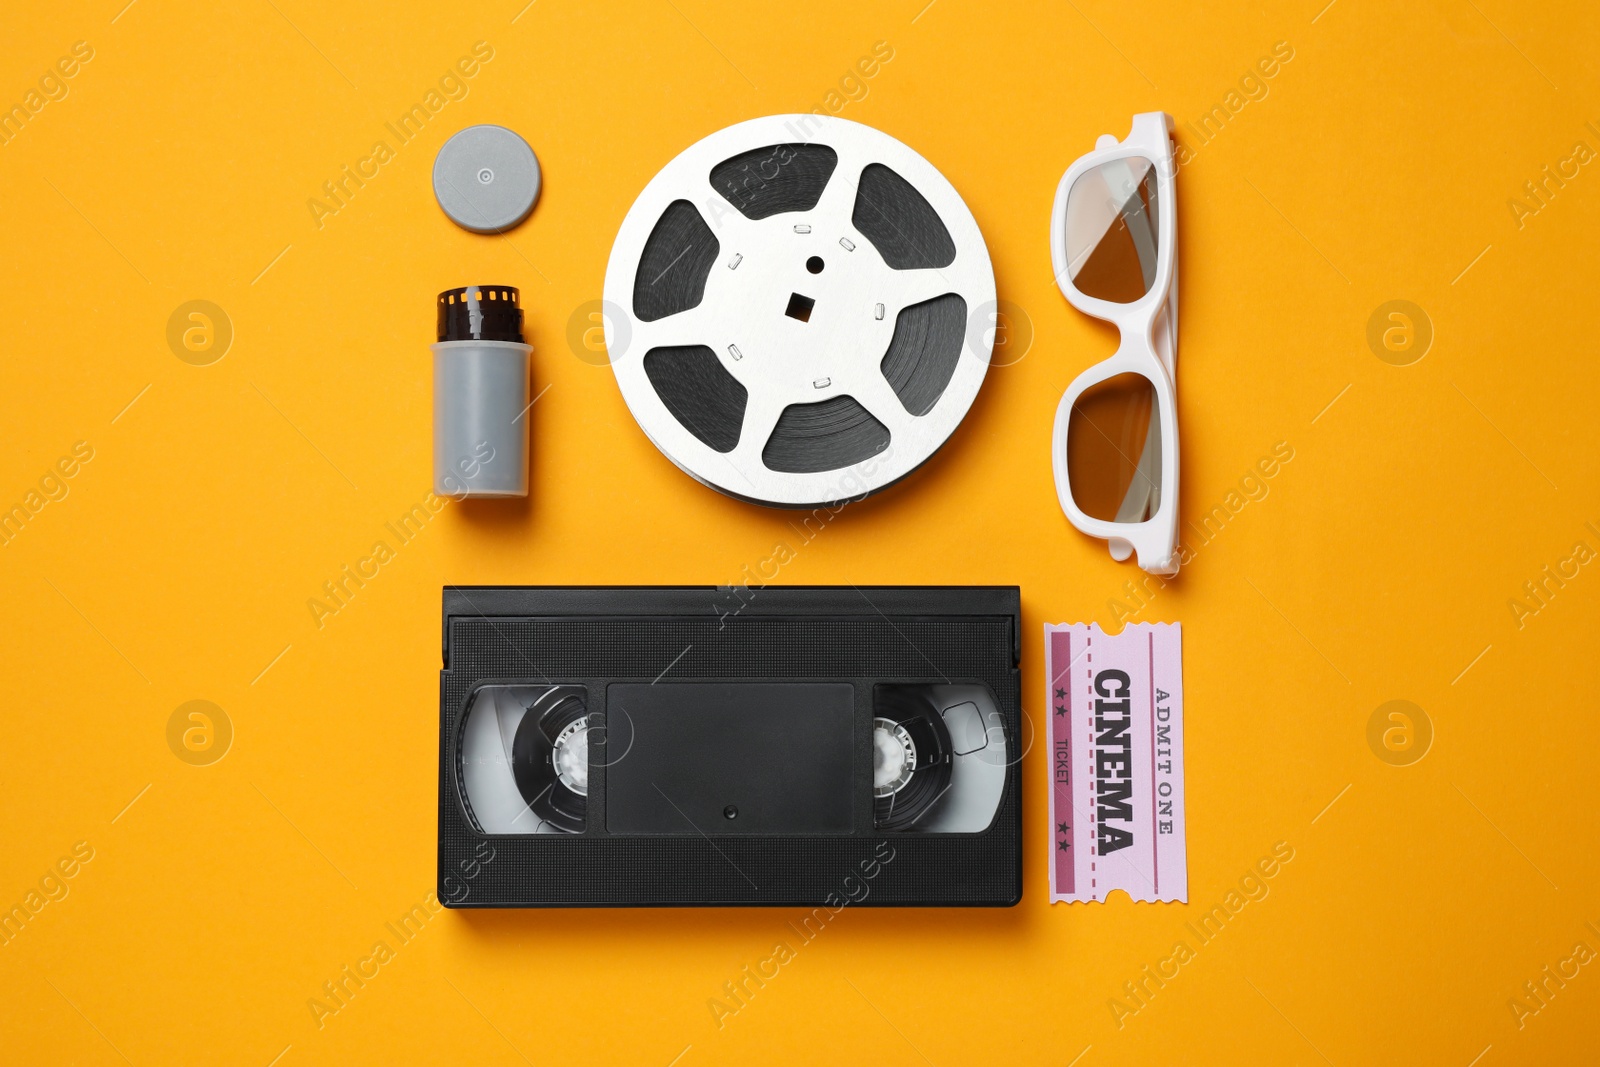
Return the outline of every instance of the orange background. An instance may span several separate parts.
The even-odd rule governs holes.
[[[1365,0],[1142,9],[1103,1],[1001,5],[958,0],[778,7],[653,0],[609,10],[565,0],[379,7],[283,0],[237,5],[107,0],[8,8],[0,38],[0,104],[16,103],[80,39],[94,55],[0,152],[5,255],[0,258],[0,507],[20,503],[80,440],[94,454],[0,551],[6,703],[0,905],[22,901],[80,840],[94,855],[0,952],[0,1044],[13,1062],[283,1064],[868,1062],[1443,1064],[1582,1063],[1600,1038],[1600,966],[1593,960],[1519,1017],[1509,1003],[1582,942],[1600,951],[1593,726],[1599,577],[1588,564],[1519,619],[1507,604],[1582,541],[1600,550],[1593,329],[1600,177],[1583,164],[1520,220],[1507,204],[1584,142],[1600,150],[1600,12],[1591,5],[1439,0],[1394,9]],[[943,170],[979,219],[1014,318],[1010,348],[945,451],[903,485],[847,510],[781,570],[780,583],[1018,583],[1023,591],[1028,701],[1041,707],[1043,622],[1113,619],[1135,571],[1068,527],[1053,496],[1047,443],[1055,401],[1075,373],[1115,349],[1115,332],[1070,310],[1052,283],[1045,225],[1060,172],[1138,110],[1170,110],[1193,157],[1178,176],[1183,287],[1179,379],[1186,530],[1283,441],[1294,456],[1134,617],[1185,624],[1191,905],[1046,904],[1046,760],[1028,755],[1024,903],[1003,911],[846,910],[719,1029],[707,1002],[792,935],[788,910],[439,913],[320,1029],[307,1004],[434,887],[440,588],[445,583],[732,583],[792,535],[788,517],[723,498],[678,472],[637,430],[603,361],[568,342],[568,321],[599,293],[613,234],[636,193],[677,151],[737,119],[844,103],[839,113],[898,136]],[[305,605],[429,490],[433,296],[469,281],[520,285],[535,347],[532,496],[527,505],[449,505],[320,630]],[[503,239],[461,232],[433,204],[428,171],[445,137],[477,121],[512,126],[538,151],[547,183],[533,218]],[[495,54],[422,132],[319,229],[306,205],[481,39]],[[1294,851],[1269,886],[1119,1027],[1110,1004],[1281,841]],[[223,307],[235,337],[221,360],[194,367],[167,346],[167,318],[191,298]],[[167,745],[168,718],[194,698],[221,706],[235,734],[220,762],[188,766]],[[1390,766],[1366,740],[1373,710],[1392,698],[1414,701],[1435,731],[1421,762]],[[1434,332],[1421,361],[1394,367],[1368,347],[1368,318],[1396,298],[1420,305]],[[1283,40],[1294,56],[1206,143],[1190,128]],[[879,40],[895,53],[854,95],[828,96]]]

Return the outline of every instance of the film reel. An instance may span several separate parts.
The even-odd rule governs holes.
[[[829,116],[780,115],[743,122],[710,135],[681,153],[652,179],[623,219],[605,274],[606,341],[623,399],[646,434],[667,457],[697,480],[731,496],[769,506],[811,508],[880,491],[920,466],[952,435],[978,394],[993,346],[979,319],[994,308],[995,286],[988,251],[972,215],[948,181],[913,149],[870,127]]]

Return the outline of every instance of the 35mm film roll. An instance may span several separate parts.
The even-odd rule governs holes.
[[[689,475],[729,495],[770,506],[808,508],[866,495],[891,485],[927,460],[952,435],[978,393],[993,349],[986,321],[996,305],[992,265],[975,220],[950,183],[918,153],[886,134],[848,120],[810,115],[779,115],[740,123],[708,136],[679,155],[654,177],[629,210],[613,246],[605,280],[607,346],[622,394],[647,437]]]

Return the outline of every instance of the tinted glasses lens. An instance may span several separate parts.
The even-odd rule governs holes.
[[[1141,374],[1123,373],[1095,384],[1078,397],[1071,411],[1067,440],[1068,478],[1075,504],[1089,517],[1109,522],[1138,523],[1153,517],[1160,504],[1162,477],[1159,403],[1152,383]]]
[[[1068,195],[1065,225],[1069,277],[1080,293],[1114,303],[1134,303],[1154,285],[1157,267],[1159,235],[1157,170],[1151,161],[1142,157],[1130,157],[1105,162],[1077,177]]]

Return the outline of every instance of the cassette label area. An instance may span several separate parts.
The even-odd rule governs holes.
[[[622,394],[643,431],[680,468],[723,493],[777,507],[815,507],[885,488],[927,460],[952,434],[979,392],[993,346],[985,324],[995,305],[993,269],[980,231],[955,189],[931,164],[903,143],[870,127],[831,117],[787,114],[743,122],[708,136],[669,163],[643,190],[618,231],[605,278],[607,346]]]
[[[614,833],[834,833],[851,832],[853,687],[840,684],[700,684],[614,684],[607,688],[608,716],[631,722],[632,750],[611,762],[607,782],[607,829]]]
[[[823,901],[858,862],[895,856],[877,884],[874,903],[1012,904],[1020,892],[1020,758],[1026,742],[1018,707],[1015,589],[777,589],[737,620],[716,615],[714,589],[447,589],[441,703],[440,855],[441,899],[456,906],[584,904],[766,904]],[[517,662],[540,666],[533,678],[503,673]],[[464,883],[451,863],[468,862],[476,877]],[[488,841],[497,863],[475,862]]]

